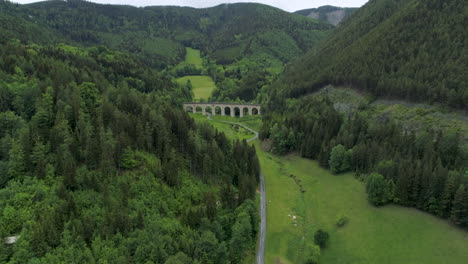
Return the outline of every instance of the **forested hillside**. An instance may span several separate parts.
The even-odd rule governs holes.
[[[452,221],[464,227],[468,227],[468,151],[463,142],[467,135],[461,134],[459,129],[440,124],[429,124],[404,126],[387,112],[380,112],[371,102],[360,102],[353,107],[331,99],[328,87],[316,93],[327,84],[347,85],[374,99],[391,97],[437,104],[465,109],[468,105],[467,31],[463,28],[468,18],[466,1],[458,0],[443,1],[401,0],[372,0],[338,28],[321,46],[317,52],[310,53],[289,67],[279,80],[269,90],[261,138],[270,138],[272,151],[281,154],[297,151],[304,157],[318,160],[321,166],[328,168],[336,174],[353,171],[366,182],[370,202],[378,206],[389,203],[415,207]],[[415,111],[413,118],[418,119],[424,115],[424,111]]]
[[[220,63],[227,64],[246,56],[264,56],[277,58],[284,62],[291,61],[318,43],[326,35],[323,33],[333,28],[329,24],[321,23],[268,6],[257,4],[228,4],[206,9],[199,9],[180,7],[151,7],[139,8],[128,6],[101,5],[81,0],[58,1],[54,0],[25,5],[17,5],[0,2],[1,17],[13,16],[22,18],[23,24],[41,26],[60,35],[65,40],[89,46],[102,45],[118,50],[130,52],[137,55],[151,65],[162,67],[181,61],[185,53],[184,45],[200,49],[214,58]],[[17,32],[12,32],[20,39],[38,41],[35,35],[22,36]],[[13,29],[19,26],[9,23],[1,24],[2,29]]]
[[[212,100],[229,101],[241,100],[248,101],[258,100],[257,95],[262,88],[270,84],[283,69],[285,65],[314,47],[330,33],[334,26],[264,5],[248,3],[227,4],[205,9],[199,9],[183,7],[159,6],[140,8],[130,6],[102,5],[80,0],[59,1],[53,0],[24,5],[13,4],[6,1],[0,1],[0,39],[17,38],[23,43],[51,44],[64,43],[75,46],[86,47],[103,46],[127,53],[151,67],[170,72],[174,78],[190,75],[210,75],[218,88],[213,95]],[[199,49],[203,58],[203,68],[197,69],[182,63],[186,54],[186,47]]]
[[[0,243],[0,263],[219,263],[223,261],[238,263],[254,248],[258,224],[257,208],[253,201],[258,180],[259,167],[254,148],[243,142],[232,142],[209,126],[197,125],[179,106],[179,102],[191,100],[190,91],[173,83],[167,76],[152,69],[127,54],[102,47],[84,48],[62,45],[23,44],[18,40],[1,38],[0,44],[0,238],[20,236],[14,245]]]
[[[315,91],[327,84],[350,85],[370,92],[378,97],[390,97],[441,104],[464,109],[468,108],[468,65],[468,33],[465,28],[468,16],[467,2],[463,0],[438,1],[434,0],[371,0],[338,28],[328,39],[321,44],[317,52],[312,52],[292,65],[277,86],[278,91],[288,96],[297,97]]]
[[[323,7],[300,10],[293,13],[305,16],[335,25],[336,26],[344,21],[355,12],[359,8],[346,8],[331,6],[321,6]]]

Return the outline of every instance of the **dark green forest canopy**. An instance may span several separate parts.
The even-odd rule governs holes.
[[[255,4],[230,4],[204,9],[180,7],[151,7],[139,8],[128,6],[101,5],[79,0],[71,1],[49,1],[23,5],[0,3],[2,19],[7,22],[11,16],[21,19],[20,25],[1,24],[0,29],[5,30],[21,27],[23,31],[31,34],[15,35],[18,39],[35,42],[40,40],[28,28],[41,26],[43,31],[58,35],[50,39],[45,38],[44,41],[59,40],[91,46],[104,45],[113,49],[130,52],[138,55],[148,63],[162,67],[182,60],[184,55],[184,46],[190,46],[201,49],[222,64],[229,63],[248,55],[264,53],[279,57],[285,62],[291,61],[317,44],[333,26],[296,15],[265,5]],[[270,40],[280,33],[287,45],[278,50],[276,42]]]
[[[438,1],[434,0],[371,0],[348,20],[338,27],[331,36],[324,41],[316,51],[311,52],[290,66],[280,82],[275,85],[276,92],[290,97],[296,97],[313,92],[327,84],[350,85],[370,92],[379,97],[391,97],[433,103],[438,103],[465,110],[468,106],[468,35],[466,28],[468,16],[467,2],[463,0]]]
[[[208,125],[198,125],[178,107],[181,102],[191,100],[190,91],[173,83],[165,74],[154,70],[130,55],[103,47],[81,48],[62,44],[58,45],[22,44],[19,40],[1,38],[0,43],[0,196],[0,238],[19,235],[21,239],[14,245],[0,244],[0,262],[23,263],[61,263],[73,260],[77,263],[107,262],[112,263],[211,263],[228,260],[237,264],[255,245],[258,218],[256,205],[252,201],[258,181],[259,165],[254,149],[245,142],[232,142]]]

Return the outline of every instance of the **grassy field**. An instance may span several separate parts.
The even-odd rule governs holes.
[[[187,47],[186,50],[185,63],[194,65],[198,68],[202,68],[203,67],[203,63],[202,59],[200,55],[200,50],[198,50]]]
[[[262,169],[266,178],[267,200],[267,226],[266,263],[303,263],[302,249],[306,243],[313,243],[313,234],[319,227],[330,233],[329,247],[322,251],[321,264],[378,263],[385,264],[402,263],[422,264],[435,263],[465,263],[468,258],[468,233],[452,226],[448,222],[414,209],[396,206],[374,207],[368,204],[363,184],[350,174],[334,175],[318,166],[316,162],[293,156],[279,158],[267,153],[259,151]],[[343,216],[349,217],[349,223],[341,228],[336,227],[336,221]],[[290,175],[297,177],[305,190],[305,194],[301,192],[299,185]],[[294,214],[296,220],[291,219]]]
[[[441,263],[452,264],[465,263],[468,258],[468,233],[453,226],[446,221],[414,209],[391,205],[379,208],[371,206],[367,201],[363,183],[358,181],[352,174],[333,175],[328,171],[320,168],[316,162],[293,155],[281,157],[262,151],[259,142],[255,142],[262,169],[266,179],[267,201],[267,224],[266,263],[282,264],[303,263],[303,249],[306,244],[313,243],[313,234],[319,227],[330,233],[329,246],[321,252],[321,264],[392,264],[396,263],[409,264],[422,264]],[[236,134],[228,131],[233,129],[228,125],[206,120],[206,116],[192,115],[200,122],[211,122],[218,130],[223,131],[230,137],[240,137]],[[260,119],[253,117],[247,117],[234,119],[227,117],[214,117],[218,119],[234,120],[245,123],[250,122],[253,127],[260,127]],[[344,227],[336,228],[336,221],[343,216],[347,216],[350,220]],[[306,191],[301,193],[301,188]]]
[[[195,101],[200,101],[201,98],[205,100],[209,98],[216,87],[214,82],[211,77],[207,76],[194,75],[192,76],[184,76],[175,80],[180,84],[185,85],[189,79],[192,84],[194,97]],[[186,55],[185,60],[183,64],[192,64],[199,68],[203,68],[203,62],[200,56],[200,51],[195,49],[190,48],[186,47]]]
[[[208,99],[211,95],[216,86],[211,77],[207,76],[183,76],[185,77],[178,78],[177,81],[180,84],[185,85],[189,79],[191,81],[193,89],[194,97],[195,100],[206,99]]]

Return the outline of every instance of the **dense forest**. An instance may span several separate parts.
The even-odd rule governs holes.
[[[261,138],[271,140],[272,151],[281,154],[296,151],[304,157],[318,160],[320,164],[337,174],[353,170],[366,183],[370,201],[377,206],[392,202],[401,205],[415,207],[444,218],[448,218],[460,226],[468,227],[468,154],[461,141],[465,136],[446,129],[427,126],[415,129],[404,126],[387,114],[369,115],[369,104],[361,104],[353,111],[341,112],[324,89],[322,93],[312,93],[327,84],[345,84],[368,92],[379,98],[391,96],[399,98],[437,103],[459,108],[467,108],[468,83],[466,58],[468,54],[466,32],[462,21],[468,17],[465,1],[426,1],[372,0],[338,28],[332,36],[324,42],[316,53],[311,53],[290,66],[277,82],[272,85],[267,98]]]
[[[330,37],[325,40],[315,52],[311,52],[289,67],[276,87],[277,92],[289,97],[298,97],[313,92],[327,84],[348,85],[370,92],[376,96],[398,98],[446,105],[465,110],[468,106],[468,79],[467,70],[468,48],[468,33],[464,27],[467,23],[468,11],[465,0],[451,0],[447,1],[429,0],[371,0],[336,29]]]
[[[196,125],[192,119],[177,106],[180,102],[191,99],[190,90],[176,85],[166,76],[146,66],[129,55],[102,47],[83,48],[66,45],[26,45],[15,39],[1,39],[0,44],[0,237],[19,236],[18,242],[11,246],[0,242],[0,263],[61,263],[73,261],[77,263],[212,263],[227,261],[238,263],[254,248],[258,224],[257,208],[253,201],[258,180],[259,166],[254,149],[245,142],[232,142],[208,125]]]
[[[92,47],[97,46],[105,46],[111,49],[128,53],[149,66],[169,72],[174,77],[203,74],[211,76],[218,88],[211,99],[217,101],[261,101],[258,95],[263,88],[269,85],[283,69],[284,65],[292,61],[318,45],[333,29],[333,25],[286,12],[270,6],[249,3],[227,4],[205,9],[199,9],[184,7],[159,6],[140,8],[128,6],[102,5],[80,0],[59,1],[55,0],[23,5],[0,1],[0,38],[6,39],[15,38],[20,40],[22,44],[33,43],[42,45],[64,43],[74,46]],[[204,72],[187,66],[177,67],[186,55],[185,47],[200,49],[204,58]]]
[[[1,17],[13,16],[22,20],[23,27],[19,25],[2,24],[0,28],[14,27],[19,28],[27,28],[31,25],[39,25],[46,31],[56,35],[55,39],[91,46],[104,45],[113,49],[136,54],[148,64],[162,68],[182,60],[185,52],[184,46],[190,46],[201,50],[223,64],[228,64],[247,56],[266,56],[286,62],[296,58],[315,45],[326,36],[325,32],[331,30],[334,26],[293,14],[269,6],[257,4],[228,4],[206,9],[199,9],[183,7],[150,7],[140,8],[128,6],[101,5],[79,0],[60,1],[56,0],[24,5],[11,4],[4,2],[0,2]],[[16,34],[17,39],[38,41],[36,36]],[[7,23],[8,18],[1,18]]]

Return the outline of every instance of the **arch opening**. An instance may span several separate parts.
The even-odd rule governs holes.
[[[195,110],[195,113],[199,114],[197,113],[202,113],[203,112],[203,108],[201,106],[197,106]]]
[[[211,106],[207,106],[206,108],[205,106],[205,112],[208,114],[213,114],[213,108]]]
[[[236,117],[240,117],[241,115],[241,109],[238,107],[234,107],[234,116]]]
[[[193,113],[194,111],[194,110],[192,106],[187,106],[186,108],[186,112]]]
[[[252,115],[258,115],[259,113],[257,108],[252,108]]]
[[[219,106],[215,106],[214,109],[215,114],[217,115],[221,115],[222,108]]]
[[[246,107],[245,106],[242,110],[243,116],[245,116],[249,115],[249,109]]]
[[[225,114],[226,116],[230,116],[231,114],[231,108],[230,107],[226,107],[224,108]]]

